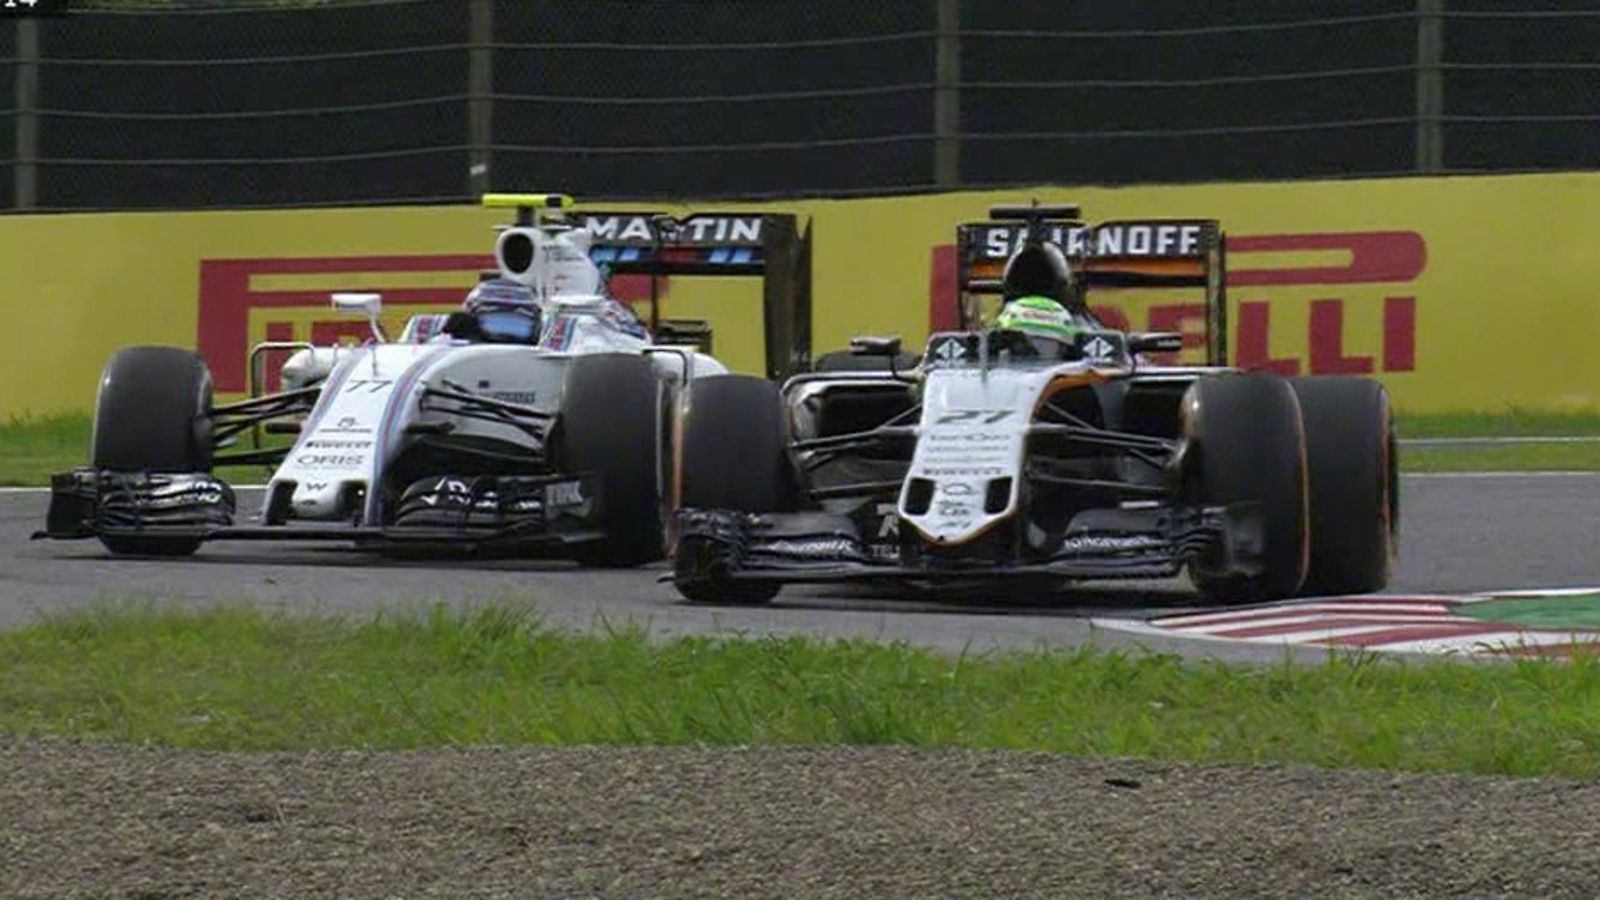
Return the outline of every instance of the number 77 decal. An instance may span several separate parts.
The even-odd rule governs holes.
[[[1012,415],[1015,410],[960,410],[944,413],[936,420],[935,424],[941,425],[978,420],[978,423],[988,425],[997,423]]]

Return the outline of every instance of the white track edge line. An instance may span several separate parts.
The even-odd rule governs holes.
[[[1533,471],[1480,471],[1452,472],[1401,472],[1401,479],[1437,480],[1450,479],[1491,479],[1496,478],[1505,479],[1528,478],[1600,478],[1600,471],[1531,470]]]

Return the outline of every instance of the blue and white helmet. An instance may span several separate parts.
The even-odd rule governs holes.
[[[540,333],[542,310],[532,290],[520,282],[507,278],[494,278],[477,283],[469,293],[464,304],[464,310],[475,317],[484,338],[496,342],[535,343]]]

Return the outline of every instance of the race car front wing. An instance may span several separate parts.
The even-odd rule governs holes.
[[[930,582],[1046,575],[1075,580],[1162,578],[1175,575],[1191,562],[1209,571],[1251,575],[1261,570],[1262,526],[1257,505],[1240,503],[1227,506],[1097,510],[1078,515],[1052,550],[1025,556],[1005,553],[954,555],[924,552],[928,546],[914,541],[886,551],[883,545],[863,538],[858,523],[849,516],[824,513],[751,514],[718,510],[682,509],[675,516],[674,580],[816,582],[899,579]]]
[[[597,475],[430,477],[416,482],[403,493],[394,524],[380,525],[290,521],[269,507],[266,524],[235,525],[236,501],[232,487],[209,474],[159,474],[121,473],[82,468],[52,477],[51,500],[45,529],[32,538],[77,539],[97,537],[192,538],[204,541],[225,540],[352,541],[365,546],[443,544],[482,546],[564,545],[604,538],[604,530],[594,525],[600,513]]]

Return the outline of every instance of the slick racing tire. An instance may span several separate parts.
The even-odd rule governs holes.
[[[209,371],[201,356],[191,351],[172,347],[142,346],[123,349],[112,356],[102,372],[91,440],[94,469],[133,473],[210,473],[214,448],[212,417],[213,387]],[[193,554],[202,542],[196,538],[101,536],[102,543],[115,554],[180,556]]]
[[[557,426],[557,463],[563,471],[574,473],[593,472],[601,476],[601,507],[607,537],[579,548],[578,560],[585,564],[631,568],[663,557],[662,507],[658,489],[661,393],[665,388],[649,359],[637,354],[611,353],[574,356],[566,377]]]
[[[889,361],[885,356],[859,355],[846,351],[836,351],[823,354],[817,358],[813,366],[813,371],[821,372],[890,371]],[[906,372],[916,367],[920,360],[917,355],[906,352],[895,354],[893,367],[895,372]]]
[[[1266,373],[1232,373],[1202,377],[1194,383],[1185,402],[1185,435],[1189,442],[1192,500],[1206,507],[1248,502],[1258,505],[1262,525],[1261,572],[1253,574],[1206,570],[1205,565],[1191,564],[1190,574],[1203,595],[1213,603],[1241,603],[1293,597],[1303,584],[1308,564],[1308,500],[1306,447],[1299,409],[1293,389],[1285,379]]]
[[[1366,378],[1324,376],[1295,379],[1290,381],[1299,401],[1305,432],[1309,470],[1310,564],[1301,595],[1361,594],[1381,590],[1387,583],[1398,535],[1398,484],[1394,434],[1387,393],[1380,383]]]
[[[782,401],[778,386],[763,379],[737,375],[718,375],[692,381],[688,409],[681,421],[675,467],[676,507],[751,513],[777,512],[792,508],[793,489],[787,461],[787,438]],[[706,547],[697,546],[695,541],[678,541],[674,549],[674,585],[691,602],[710,604],[753,604],[771,601],[781,589],[780,583],[740,581],[720,575],[705,557]]]

